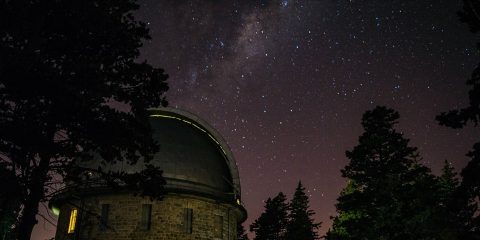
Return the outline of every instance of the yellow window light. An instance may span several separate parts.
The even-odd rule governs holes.
[[[77,216],[77,212],[78,212],[76,208],[73,208],[71,211],[69,224],[68,228],[68,232],[69,234],[74,232],[75,230]]]

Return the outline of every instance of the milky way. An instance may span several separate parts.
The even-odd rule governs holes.
[[[334,204],[345,182],[340,175],[340,170],[347,162],[344,152],[354,146],[361,132],[360,119],[363,112],[379,105],[386,105],[399,111],[402,117],[399,127],[411,141],[411,145],[418,147],[424,163],[437,173],[446,158],[459,170],[469,161],[464,155],[478,139],[479,131],[472,128],[454,130],[438,126],[434,119],[440,112],[467,104],[466,80],[479,60],[475,47],[475,38],[455,14],[462,6],[460,1],[403,1],[341,0],[293,1],[180,1],[142,0],[137,17],[148,24],[152,37],[142,49],[142,58],[155,66],[164,68],[169,75],[170,89],[167,96],[171,106],[181,108],[199,115],[216,128],[228,142],[233,151],[239,168],[242,186],[242,200],[250,214],[245,227],[260,215],[266,198],[283,190],[290,199],[297,181],[301,180],[308,189],[312,209],[316,211],[316,220],[323,222],[320,233],[324,233],[330,226],[329,217],[335,214]],[[43,228],[43,224],[35,230],[39,240]]]

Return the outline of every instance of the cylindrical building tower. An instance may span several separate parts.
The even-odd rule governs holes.
[[[113,191],[101,185],[94,185],[84,188],[68,187],[54,197],[50,204],[53,209],[59,212],[56,236],[56,240],[71,239],[81,240],[86,239],[129,239],[209,239],[236,240],[236,225],[246,220],[246,210],[241,204],[240,181],[235,161],[229,148],[221,136],[205,122],[192,114],[170,108],[152,109],[150,122],[154,132],[154,138],[161,147],[150,163],[161,168],[166,182],[164,187],[167,192],[163,200],[157,201],[135,196],[129,191]],[[146,166],[140,162],[134,165],[118,164],[107,166],[111,170],[119,170],[131,173],[139,172]],[[93,170],[100,165],[101,160],[94,160],[86,163]]]

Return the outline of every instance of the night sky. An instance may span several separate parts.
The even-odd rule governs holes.
[[[467,105],[467,89],[465,82],[480,58],[475,48],[475,38],[455,14],[462,6],[461,0],[396,0],[384,1],[362,0],[272,1],[206,1],[142,0],[137,17],[146,22],[151,30],[152,40],[146,42],[141,56],[154,66],[162,67],[169,75],[170,91],[166,94],[171,107],[177,107],[197,114],[216,128],[224,137],[232,149],[239,168],[242,187],[242,200],[249,214],[246,227],[261,214],[265,198],[272,197],[282,190],[290,200],[296,185],[300,179],[307,188],[316,220],[323,222],[320,233],[327,231],[331,223],[330,216],[335,215],[334,203],[345,183],[339,172],[347,163],[344,152],[355,146],[362,131],[360,121],[362,114],[378,105],[385,105],[399,111],[401,116],[399,128],[414,146],[418,147],[424,163],[437,173],[447,158],[459,171],[467,162],[466,153],[479,138],[480,130],[471,128],[455,130],[439,126],[434,119],[440,112]],[[40,221],[34,233],[34,239],[43,239],[54,234],[54,228]]]

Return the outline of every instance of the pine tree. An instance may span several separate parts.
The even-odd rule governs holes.
[[[465,205],[463,198],[458,196],[459,192],[459,181],[457,177],[457,174],[454,169],[448,161],[445,161],[441,174],[438,178],[438,207],[436,213],[436,223],[438,228],[440,239],[446,239],[450,240],[457,239],[464,239],[464,235],[465,229],[464,228],[467,217],[463,213],[462,215],[463,210],[457,206]]]
[[[237,223],[237,240],[249,240],[247,234],[245,233],[245,229],[243,225],[241,223]]]
[[[53,189],[63,185],[61,180],[72,165],[73,159],[87,159],[98,153],[106,163],[118,161],[133,164],[140,159],[149,162],[159,147],[151,136],[148,108],[167,104],[163,94],[168,88],[164,71],[139,59],[141,46],[150,36],[146,24],[135,19],[134,13],[139,7],[135,0],[123,0],[107,1],[87,0],[45,1],[7,0],[0,3],[0,172],[8,172],[15,177],[19,202],[8,209],[11,213],[1,215],[0,223],[5,221],[4,217],[13,214],[18,221],[14,229],[15,239],[28,240],[36,223],[39,203],[48,201]],[[155,177],[161,175],[161,170],[150,168]],[[161,190],[156,184],[143,184]],[[156,183],[162,180],[157,178]]]
[[[457,172],[456,174],[455,170],[448,161],[444,161],[444,167],[442,168],[442,172],[438,179],[439,189],[439,196],[441,204],[442,205],[446,206],[447,205],[451,202],[454,195],[455,191],[457,191],[459,185],[459,181],[457,177]]]
[[[327,233],[326,240],[340,239],[344,240],[353,239],[391,239],[431,239],[435,234],[434,214],[437,204],[436,179],[427,168],[418,163],[418,157],[417,149],[408,145],[409,140],[404,138],[402,134],[396,131],[394,127],[399,118],[399,114],[394,110],[383,107],[379,107],[365,113],[362,119],[362,125],[365,131],[359,138],[359,144],[351,151],[347,151],[346,155],[350,160],[349,164],[342,170],[342,176],[348,179],[347,186],[342,192],[336,205],[338,214],[334,219],[333,228]]]
[[[22,195],[19,191],[20,189],[19,184],[16,180],[15,175],[8,171],[3,170],[0,166],[0,182],[3,185],[0,189],[0,239],[11,239],[10,232],[16,222],[16,219],[21,206],[21,199]]]
[[[286,197],[281,191],[274,199],[268,198],[265,204],[265,210],[258,219],[254,220],[256,221],[250,225],[250,231],[255,232],[255,240],[283,240],[288,222],[287,215],[288,206],[286,202]]]
[[[289,220],[285,240],[311,240],[318,239],[317,229],[318,229],[321,223],[314,223],[312,216],[315,214],[313,210],[309,209],[309,198],[305,193],[305,189],[300,181],[295,191],[294,196],[290,204],[289,209],[290,211],[289,216]]]
[[[472,150],[466,155],[471,159],[465,168],[461,171],[462,178],[456,198],[458,199],[456,209],[461,209],[458,214],[468,219],[465,223],[466,227],[463,239],[480,239],[480,216],[478,212],[480,208],[480,204],[479,200],[480,196],[480,139],[474,145]],[[468,95],[469,104],[463,108],[441,113],[436,119],[442,125],[456,129],[465,127],[469,123],[473,124],[477,128],[480,121],[480,63],[475,69],[466,83],[470,88]],[[477,36],[480,32],[480,2],[472,0],[463,0],[463,10],[459,12],[460,20],[468,25],[471,32]],[[480,44],[477,44],[477,48],[480,48]]]
[[[470,162],[467,165],[461,172],[462,180],[459,190],[460,194],[462,194],[466,204],[461,205],[463,211],[461,211],[462,216],[468,217],[467,226],[464,237],[466,239],[471,239],[480,240],[480,213],[479,215],[480,207],[480,142],[477,142],[474,146],[473,150],[466,155],[471,158]]]

